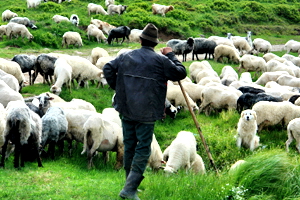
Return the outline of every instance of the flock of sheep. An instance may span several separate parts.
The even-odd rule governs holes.
[[[98,113],[92,104],[80,99],[74,99],[68,103],[59,97],[61,90],[67,88],[71,94],[73,88],[78,88],[81,84],[88,88],[89,81],[96,83],[98,87],[107,84],[102,71],[103,66],[115,57],[110,55],[105,49],[97,47],[91,50],[90,58],[57,53],[41,54],[37,56],[24,54],[15,55],[11,60],[0,58],[0,94],[0,132],[0,145],[2,149],[2,157],[0,166],[4,166],[6,158],[13,152],[15,156],[14,167],[18,168],[21,156],[21,168],[25,161],[37,158],[38,166],[42,166],[41,157],[46,148],[48,153],[54,160],[54,152],[56,145],[62,152],[64,140],[68,141],[70,155],[73,149],[72,142],[75,141],[84,144],[82,153],[87,153],[89,169],[93,166],[93,157],[98,152],[103,152],[107,161],[107,151],[115,151],[117,158],[116,168],[120,169],[122,165],[123,153],[122,128],[118,113],[112,108],[105,108],[102,113]],[[289,138],[286,144],[287,149],[293,139],[297,139],[297,148],[300,153],[300,139],[299,134],[300,98],[300,58],[292,55],[290,51],[300,53],[300,42],[293,40],[288,41],[285,45],[287,51],[285,55],[281,57],[271,53],[272,45],[268,41],[258,38],[252,41],[250,30],[246,37],[232,36],[229,32],[226,37],[212,36],[208,38],[190,38],[186,40],[172,39],[165,44],[173,48],[174,53],[183,57],[182,62],[187,61],[187,54],[192,53],[192,60],[198,59],[198,54],[205,54],[205,59],[201,61],[193,61],[189,67],[189,76],[181,81],[190,105],[195,112],[208,115],[230,109],[236,109],[240,113],[247,109],[251,109],[256,115],[256,129],[252,132],[256,133],[266,127],[281,124],[288,128]],[[181,168],[199,173],[205,173],[205,167],[201,156],[197,154],[195,137],[191,132],[181,131],[167,149],[162,153],[154,134],[151,147],[152,151],[148,166],[157,171],[165,163],[164,171],[173,173]],[[110,43],[116,38],[129,37],[129,41],[136,41],[142,30],[134,29],[130,30],[127,26],[116,27],[100,20],[92,19],[87,31],[88,37],[95,36],[98,42],[103,41]],[[174,119],[180,108],[188,109],[186,100],[178,83],[169,81],[166,99],[166,107]],[[43,93],[36,97],[30,102],[25,102],[20,92],[26,82],[24,73],[29,73],[29,84],[33,85],[38,74],[41,74],[49,86],[49,93]],[[2,15],[2,20],[10,21],[6,26],[5,35],[10,30],[9,38],[18,34],[27,34],[27,32],[18,32],[15,26],[23,21],[22,27],[38,28],[25,18],[19,18],[16,13],[5,11]],[[220,75],[214,70],[212,65],[206,60],[212,58],[219,62],[224,62],[225,57],[229,62],[239,63],[238,71],[229,65],[224,66]],[[166,12],[173,10],[173,6],[164,6],[156,4],[152,6],[153,14],[160,14],[164,17]],[[106,11],[94,4],[88,4],[88,14],[94,13],[113,14],[113,8]],[[83,44],[74,39],[73,35],[64,37],[62,45]],[[78,26],[80,20],[76,14],[69,19],[64,18]],[[249,146],[238,140],[237,147],[244,145],[254,151],[253,145]],[[257,81],[253,82],[250,72],[255,72]],[[123,6],[117,13],[122,14],[127,8]],[[106,1],[106,6],[109,7],[115,3]],[[128,50],[123,48],[116,56]],[[264,53],[262,57],[258,57],[258,53]],[[56,15],[55,20],[60,19]],[[11,14],[10,18],[7,13]]]

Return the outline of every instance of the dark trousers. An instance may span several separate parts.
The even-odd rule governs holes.
[[[133,121],[127,118],[122,117],[123,136],[124,148],[124,169],[128,172],[131,170],[143,174],[146,168],[148,160],[150,156],[151,152],[151,145],[155,122],[141,122]]]

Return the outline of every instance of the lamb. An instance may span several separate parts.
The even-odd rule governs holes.
[[[68,49],[70,45],[75,45],[73,46],[77,45],[78,47],[78,48],[82,46],[83,46],[82,40],[80,34],[78,32],[68,31],[69,32],[65,32],[62,38],[62,47],[66,46]]]
[[[29,31],[25,25],[12,22],[9,22],[7,25],[6,30],[6,34],[8,38],[12,39],[12,36],[15,36],[17,39],[20,35],[23,41],[25,37],[31,42],[32,41],[34,37]]]
[[[23,73],[29,72],[29,81],[30,85],[33,85],[33,78],[31,72],[31,71],[35,69],[35,66],[37,61],[37,57],[34,55],[18,54],[20,55],[15,55],[12,59],[12,61],[17,62],[20,66]]]
[[[117,124],[121,127],[122,127],[122,124],[119,114],[120,113],[113,108],[104,108],[102,112],[102,114],[105,118],[106,119],[113,122]]]
[[[2,12],[2,20],[3,22],[8,21],[14,17],[18,17],[18,14],[13,12],[9,10],[6,10]]]
[[[106,34],[108,35],[111,29],[116,28],[116,26],[114,26],[106,22],[96,19],[91,18],[91,19],[90,23],[95,25]]]
[[[180,131],[170,145],[170,146],[167,147],[163,153],[163,160],[166,161],[166,166],[163,170],[167,173],[173,173],[177,172],[180,168],[184,168],[187,173],[189,169],[190,169],[196,158],[196,147],[197,143],[194,135],[192,132],[184,131]]]
[[[42,129],[41,146],[44,150],[47,145],[48,145],[48,152],[46,153],[50,154],[51,158],[54,159],[55,149],[55,145],[58,144],[61,149],[61,153],[62,153],[63,147],[63,140],[61,140],[65,137],[67,130],[68,126],[68,122],[65,115],[63,110],[61,108],[57,107],[50,107],[42,118]]]
[[[286,144],[286,151],[289,152],[289,146],[294,139],[296,140],[296,147],[299,153],[300,153],[300,132],[299,134],[300,126],[299,128],[300,122],[300,118],[295,118],[288,123],[287,130],[288,139],[285,144]]]
[[[293,40],[289,40],[287,43],[286,41],[285,48],[287,50],[286,54],[291,53],[289,52],[294,52],[300,54],[300,42]]]
[[[266,71],[266,61],[262,58],[257,56],[246,54],[242,56],[240,60],[240,64],[238,68],[238,72],[239,72],[243,69],[247,72],[256,72],[255,75],[259,75],[258,74],[260,71],[261,73]]]
[[[25,25],[25,26],[30,28],[33,29],[37,29],[37,26],[32,23],[27,17],[15,17],[10,20],[10,22],[12,22]]]
[[[195,55],[197,60],[199,60],[198,55],[199,54],[204,54],[205,52],[205,57],[204,59],[206,60],[208,55],[208,58],[209,60],[211,55],[214,60],[214,52],[215,48],[217,45],[215,41],[204,38],[194,38],[194,45],[192,55],[192,60],[194,60],[194,55]]]
[[[55,61],[54,66],[54,79],[57,81],[54,83],[55,84],[51,86],[50,91],[55,94],[58,95],[61,93],[63,84],[66,84],[67,87],[70,93],[71,93],[71,89],[72,71],[72,67],[67,63],[65,59],[61,58],[59,58]]]
[[[99,47],[96,47],[92,49],[91,54],[92,64],[96,65],[99,68],[96,64],[99,58],[104,57],[109,57],[109,56],[108,52],[104,49]]]
[[[59,23],[63,21],[65,21],[70,22],[69,18],[64,16],[59,15],[55,15],[52,17],[52,21],[53,19],[55,23]]]
[[[164,15],[170,11],[174,10],[174,6],[171,5],[167,6],[153,3],[152,6],[152,12],[155,16],[155,14],[160,14],[164,17],[166,16]]]
[[[109,6],[108,4],[107,11],[108,15],[111,15],[118,14],[119,16],[125,12],[128,6],[126,5],[116,5],[110,4]]]
[[[242,55],[249,53],[251,53],[249,52],[253,49],[252,48],[249,44],[247,40],[244,38],[235,38],[237,39],[233,39],[233,43],[236,49],[238,49]]]
[[[300,67],[300,57],[296,57],[292,55],[288,54],[285,54],[281,57],[283,58],[289,61],[290,61],[295,65],[299,67]]]
[[[288,75],[289,73],[285,71],[276,71],[272,72],[266,72],[262,73],[262,75],[257,79],[258,80],[254,83],[258,85],[262,85],[264,86],[267,82],[272,81],[276,81],[278,77],[284,74]]]
[[[20,65],[16,62],[8,60],[1,58],[0,59],[0,69],[4,71],[9,74],[13,75],[18,81],[20,89],[21,92],[21,90],[25,81],[25,77],[23,73],[22,72]]]
[[[234,81],[237,81],[238,79],[238,75],[236,71],[230,66],[224,66],[222,69],[220,76],[221,81],[223,85],[228,86]]]
[[[89,3],[87,7],[89,17],[91,13],[101,14],[105,15],[109,15],[108,14],[101,5],[96,4],[92,3]]]
[[[253,47],[251,51],[255,54],[258,55],[258,53],[262,53],[265,54],[271,52],[272,48],[272,46],[270,42],[261,38],[257,38],[253,40]]]
[[[0,98],[0,102],[5,108],[10,101],[14,101],[19,100],[24,101],[24,100],[21,94],[18,92],[10,88],[4,81],[0,79],[0,94],[1,92]]]
[[[4,134],[4,144],[2,148],[2,157],[0,165],[1,167],[5,167],[5,155],[7,147],[9,141],[15,145],[14,162],[14,167],[17,168],[24,167],[25,157],[27,148],[29,151],[32,147],[34,150],[34,155],[37,159],[39,167],[42,167],[42,164],[39,153],[39,145],[41,141],[41,135],[42,125],[40,117],[29,109],[24,102],[20,101],[12,101],[7,107],[6,112],[7,110],[6,126]],[[20,165],[19,160],[21,156],[21,163]]]
[[[2,40],[4,35],[6,35],[6,31],[7,25],[0,25],[0,40]]]
[[[182,61],[185,62],[188,53],[192,52],[192,51],[194,47],[194,39],[190,37],[186,40],[172,39],[167,42],[167,47],[171,47],[173,52],[177,55],[182,55],[183,57]]]
[[[131,30],[129,27],[125,26],[119,26],[121,27],[114,28],[110,30],[107,40],[108,44],[112,44],[113,39],[117,38],[116,39],[116,40],[118,44],[118,38],[122,38],[121,45],[124,41],[126,37],[129,42],[129,37]]]
[[[107,7],[112,4],[113,6],[115,4],[115,0],[105,0],[105,6]]]
[[[79,18],[76,14],[72,14],[70,17],[70,22],[76,26],[80,25],[79,24],[80,19]]]
[[[140,42],[140,36],[143,30],[137,29],[132,29],[130,34],[129,37],[129,41],[132,42]]]
[[[161,169],[162,165],[163,158],[163,154],[159,145],[158,141],[157,141],[154,133],[153,133],[151,145],[151,152],[150,156],[148,160],[148,167],[149,165],[151,169],[156,172],[160,169]]]
[[[53,82],[52,76],[54,75],[54,65],[57,59],[58,58],[45,54],[40,54],[37,58],[36,64],[35,66],[33,78],[32,83],[33,85],[35,81],[38,74],[39,72],[43,77],[43,83],[44,85],[46,80],[49,86],[51,81],[52,84]],[[48,77],[50,77],[50,82],[48,78]]]
[[[213,111],[217,113],[220,111],[218,110],[227,109],[225,110],[235,109],[237,106],[237,99],[238,99],[240,95],[238,95],[236,91],[230,90],[226,90],[225,87],[214,86],[210,86],[203,89],[201,93],[201,104],[199,107],[199,112],[200,114],[203,110],[207,116],[211,114],[212,110]]]
[[[18,81],[13,75],[9,74],[4,71],[0,69],[0,80],[2,80],[12,89],[17,92],[21,91],[20,90],[19,82]]]
[[[228,58],[228,62],[230,61],[237,64],[239,63],[240,57],[237,50],[233,47],[226,45],[221,45],[223,44],[216,46],[214,53],[215,61],[220,62],[220,61],[223,62],[223,58],[226,57]]]
[[[92,159],[96,152],[96,151],[100,152],[104,152],[111,151],[117,152],[116,157],[117,155],[115,169],[120,169],[123,165],[123,160],[124,148],[122,130],[120,126],[113,122],[106,120],[101,113],[95,113],[89,117],[83,126],[84,134],[84,143],[83,150],[80,154],[87,152],[88,162],[88,168],[90,169],[93,165]]]
[[[101,30],[97,28],[94,24],[90,24],[89,26],[88,24],[87,31],[87,35],[89,40],[90,40],[90,36],[91,36],[95,37],[98,43],[102,42],[101,41],[105,42],[107,39],[106,37]]]
[[[206,172],[205,166],[202,158],[200,155],[196,154],[196,157],[194,162],[192,163],[191,168],[193,172],[193,173],[197,174],[202,173],[200,174],[205,174]]]
[[[35,8],[39,5],[40,5],[42,1],[47,2],[47,0],[27,0],[27,6],[28,10],[30,8]]]

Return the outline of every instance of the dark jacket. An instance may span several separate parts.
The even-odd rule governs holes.
[[[168,53],[166,56],[157,53],[150,47],[143,46],[139,49],[133,50],[122,54],[115,59],[109,62],[104,66],[103,71],[106,79],[111,88],[115,90],[116,94],[114,100],[114,107],[123,116],[135,121],[144,122],[152,122],[163,118],[167,86],[167,80],[178,81],[186,77],[186,69],[177,59],[173,52]]]

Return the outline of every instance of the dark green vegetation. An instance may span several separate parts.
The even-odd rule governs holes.
[[[160,40],[166,40],[172,38],[176,38],[199,37],[200,33],[206,36],[215,35],[225,36],[228,31],[236,35],[246,35],[247,31],[251,30],[254,35],[272,35],[280,38],[283,35],[299,35],[300,10],[299,12],[300,3],[296,0],[267,0],[251,1],[233,0],[229,1],[221,0],[204,0],[178,1],[174,0],[170,1],[163,0],[159,1],[155,1],[134,0],[136,1],[124,0],[116,1],[116,4],[128,5],[127,11],[122,15],[106,16],[99,14],[93,14],[89,17],[87,11],[87,5],[91,2],[102,5],[105,9],[104,0],[99,1],[81,0],[74,0],[60,4],[49,1],[40,5],[36,8],[27,9],[25,0],[0,1],[1,11],[9,9],[20,16],[27,17],[35,22],[39,29],[31,31],[35,38],[29,45],[26,39],[23,43],[20,39],[16,41],[8,41],[5,39],[0,43],[0,47],[11,46],[15,46],[25,48],[39,48],[43,47],[54,48],[60,48],[62,35],[67,31],[76,31],[80,33],[83,39],[84,45],[91,45],[95,41],[88,41],[85,30],[89,23],[92,17],[109,23],[116,26],[126,25],[131,28],[142,29],[147,23],[152,22],[160,29]],[[52,19],[55,14],[63,15],[69,18],[73,14],[77,14],[80,19],[79,27],[75,27],[66,21],[56,25]],[[175,9],[167,14],[165,18],[160,15],[153,15],[151,9],[152,3],[157,3],[165,5],[173,5]],[[7,24],[3,22],[0,24]]]

